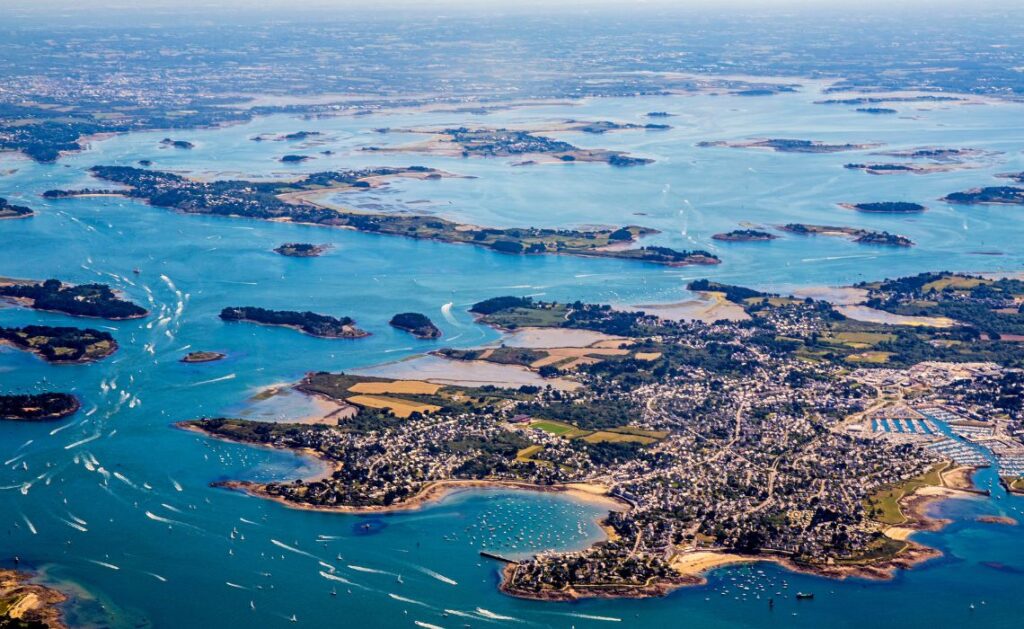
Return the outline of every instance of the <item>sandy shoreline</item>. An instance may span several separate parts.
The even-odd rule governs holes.
[[[273,501],[293,509],[358,515],[396,513],[415,511],[438,502],[457,493],[470,490],[510,489],[548,493],[560,493],[580,501],[605,506],[612,510],[623,510],[629,508],[628,504],[607,494],[597,493],[588,486],[582,487],[577,483],[557,485],[538,485],[524,482],[497,480],[469,480],[452,479],[446,480],[430,481],[417,493],[405,500],[391,505],[352,506],[340,505],[327,506],[302,504],[269,494],[264,489],[264,484],[242,481],[224,481],[211,485],[238,491],[253,496]],[[188,428],[200,432],[207,434],[199,428]]]

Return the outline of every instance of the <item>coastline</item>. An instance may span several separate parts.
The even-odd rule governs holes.
[[[0,597],[14,601],[0,616],[0,625],[6,626],[6,621],[40,623],[51,629],[68,629],[59,606],[68,601],[68,596],[53,588],[31,582],[31,575],[19,570],[0,569]]]
[[[930,516],[927,512],[932,505],[947,499],[981,495],[972,487],[971,478],[977,467],[957,467],[943,474],[942,481],[948,485],[924,487],[900,500],[900,505],[909,517],[907,523],[883,529],[883,534],[890,539],[904,543],[903,547],[892,555],[878,559],[817,564],[800,563],[785,555],[769,553],[759,554],[741,554],[722,549],[695,549],[683,551],[672,556],[669,563],[678,576],[652,581],[642,585],[624,585],[616,584],[568,587],[564,589],[535,591],[520,589],[509,585],[514,579],[517,563],[508,564],[501,571],[500,592],[519,598],[544,601],[574,601],[589,598],[639,598],[662,597],[681,587],[706,585],[708,572],[727,566],[759,562],[770,562],[790,572],[837,580],[856,578],[874,581],[892,580],[898,570],[906,570],[942,555],[941,551],[910,540],[910,535],[919,531],[937,531],[949,524],[950,520]],[[1002,519],[988,521],[1009,524]]]
[[[292,509],[358,515],[397,513],[414,511],[439,502],[452,495],[464,491],[478,489],[512,489],[545,493],[561,493],[580,501],[608,506],[610,510],[624,510],[630,508],[629,504],[606,493],[598,493],[588,488],[596,486],[585,483],[570,483],[555,485],[539,485],[518,481],[496,480],[445,479],[427,482],[417,493],[404,500],[388,505],[377,505],[361,506],[335,505],[330,506],[302,504],[269,494],[264,489],[264,484],[245,481],[224,481],[212,483],[211,486],[233,490],[252,496],[272,501]],[[210,435],[198,427],[190,426],[184,429],[206,434],[214,438],[222,438],[215,435]]]

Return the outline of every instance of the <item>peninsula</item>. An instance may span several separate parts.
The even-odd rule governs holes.
[[[141,318],[147,315],[148,311],[129,301],[121,299],[110,287],[104,284],[89,284],[75,285],[65,284],[56,279],[49,279],[41,283],[0,282],[0,298],[5,298],[14,303],[38,310],[61,312],[72,316],[122,320]]]
[[[30,325],[19,328],[0,327],[0,343],[33,353],[49,363],[84,363],[99,360],[111,355],[119,348],[114,338],[107,332],[91,329]]]
[[[45,421],[61,419],[70,416],[79,410],[80,404],[75,396],[65,393],[43,393],[27,395],[0,395],[0,419],[6,420],[29,421]]]
[[[347,338],[351,339],[369,336],[369,333],[357,328],[354,320],[348,317],[336,317],[309,312],[271,310],[251,306],[249,307],[232,307],[224,308],[219,315],[222,320],[232,322],[245,321],[267,325],[289,327],[313,336],[324,338]]]
[[[1024,453],[1024,409],[1005,406],[1023,360],[1013,340],[976,332],[985,321],[1003,330],[1024,315],[1007,312],[1006,303],[1024,291],[1024,282],[937,273],[864,285],[865,304],[888,308],[919,307],[975,313],[969,322],[942,329],[850,320],[828,303],[705,281],[692,282],[693,290],[715,291],[748,314],[743,321],[680,322],[597,304],[545,302],[505,295],[478,302],[470,310],[491,326],[557,332],[572,329],[612,335],[607,342],[581,349],[594,355],[570,368],[561,350],[506,347],[454,351],[496,352],[484,360],[542,361],[581,384],[577,389],[471,387],[323,372],[309,374],[296,388],[357,410],[335,415],[337,424],[278,424],[231,418],[202,418],[181,426],[225,439],[312,453],[332,466],[329,476],[315,480],[217,483],[298,508],[354,513],[414,509],[459,487],[496,486],[561,492],[584,486],[621,503],[604,520],[609,539],[582,551],[544,554],[506,566],[501,590],[516,596],[560,601],[595,596],[657,596],[681,585],[700,583],[700,571],[726,563],[768,560],[794,570],[831,577],[883,578],[939,554],[906,538],[911,532],[941,526],[925,514],[928,501],[972,494],[969,471],[987,462],[979,453],[938,429],[936,422],[989,429],[1003,443],[996,452],[1010,461]]]
[[[0,219],[5,219],[26,218],[34,215],[34,212],[31,208],[24,206],[10,204],[6,198],[0,198]]]
[[[561,254],[641,261],[669,266],[717,264],[721,261],[707,250],[683,251],[657,246],[631,248],[622,246],[658,232],[653,229],[632,225],[622,227],[579,230],[544,228],[490,228],[461,224],[437,216],[405,213],[374,214],[327,207],[308,200],[306,194],[336,190],[367,189],[390,177],[441,178],[440,171],[422,167],[383,168],[315,173],[294,181],[260,182],[229,180],[208,182],[191,180],[176,174],[121,166],[97,166],[90,169],[94,176],[127,187],[113,190],[50,190],[43,194],[48,198],[63,198],[97,193],[116,194],[142,200],[154,206],[170,208],[191,214],[207,214],[311,224],[351,229],[364,232],[479,246],[508,254]]]
[[[436,339],[441,337],[442,333],[429,318],[422,314],[409,312],[397,314],[388,322],[392,326],[406,331],[421,339]]]

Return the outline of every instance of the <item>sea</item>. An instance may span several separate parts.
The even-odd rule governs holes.
[[[66,612],[70,625],[87,627],[258,627],[295,626],[410,627],[1019,627],[1024,609],[1024,546],[1019,527],[977,522],[979,515],[1020,516],[1024,500],[1001,492],[990,467],[975,480],[993,496],[937,503],[932,513],[952,522],[941,531],[912,537],[944,554],[888,581],[829,580],[791,573],[766,562],[711,571],[707,585],[680,589],[663,598],[556,603],[519,600],[498,592],[500,565],[478,554],[483,550],[519,558],[541,551],[583,548],[601,539],[602,507],[558,495],[495,489],[462,491],[416,511],[368,517],[303,511],[209,486],[214,481],[307,478],[323,471],[316,462],[290,453],[216,441],[172,426],[185,419],[246,413],[267,420],[305,412],[301,399],[261,413],[252,397],[265,387],[298,380],[309,371],[342,371],[403,360],[443,346],[470,347],[499,340],[499,332],[476,324],[466,309],[478,300],[505,294],[628,305],[686,301],[688,281],[703,278],[777,291],[853,283],[939,270],[1005,273],[1024,271],[1020,206],[950,206],[938,198],[957,190],[1008,183],[993,175],[1024,170],[1024,105],[1008,103],[899,103],[897,115],[867,115],[850,106],[814,104],[826,96],[814,82],[801,92],[758,97],[706,94],[598,99],[500,109],[486,114],[416,109],[321,118],[275,115],[224,128],[133,133],[92,140],[87,150],[41,165],[11,153],[0,154],[0,197],[37,209],[32,219],[0,221],[0,277],[107,283],[153,312],[146,319],[118,322],[78,319],[12,307],[0,307],[0,325],[52,324],[96,327],[114,333],[122,348],[96,364],[53,366],[23,352],[0,347],[0,387],[5,392],[72,391],[82,399],[82,411],[63,422],[0,424],[0,558],[6,568],[18,564],[73,595]],[[328,201],[368,211],[419,211],[483,226],[645,225],[661,231],[647,243],[716,252],[722,265],[679,268],[567,256],[511,256],[478,248],[317,227],[183,214],[116,197],[45,200],[40,193],[52,188],[106,187],[87,173],[92,165],[133,165],[151,159],[153,168],[207,178],[289,179],[308,172],[369,166],[429,165],[463,177],[437,180],[395,180],[380,189],[335,193]],[[596,135],[563,131],[544,134],[587,148],[615,149],[656,160],[649,165],[619,169],[601,163],[517,164],[517,158],[467,158],[362,149],[372,146],[394,148],[425,139],[414,130],[449,126],[539,128],[570,119],[670,124],[670,130],[627,130]],[[221,322],[219,309],[240,304],[353,316],[373,336],[359,340],[316,339],[289,329]],[[785,236],[767,243],[718,243],[711,235],[749,225],[771,227],[792,222],[863,227],[908,235],[918,246],[907,249],[859,245],[842,238]],[[987,156],[969,160],[976,168],[934,174],[875,176],[842,167],[849,162],[892,161],[871,152],[926,147],[983,149]],[[699,142],[770,137],[883,144],[885,148],[826,154],[792,154],[750,149],[698,147]],[[393,313],[424,312],[444,331],[441,341],[421,341],[386,325]],[[867,201],[914,201],[929,208],[918,215],[868,215],[836,205]],[[281,257],[271,249],[290,240],[332,245],[322,258]],[[192,349],[227,353],[224,361],[189,365],[178,361]],[[299,131],[320,132],[301,141],[251,140]],[[163,137],[192,141],[193,150],[166,148]],[[315,158],[292,166],[277,161],[287,153]],[[796,591],[815,593],[813,600],[795,600]]]

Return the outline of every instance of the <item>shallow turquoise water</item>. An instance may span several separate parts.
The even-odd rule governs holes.
[[[310,370],[343,370],[397,359],[442,345],[471,346],[497,338],[497,333],[474,324],[464,309],[478,299],[509,293],[629,304],[684,300],[686,280],[707,276],[760,287],[837,284],[937,269],[1022,270],[1020,207],[950,207],[935,200],[947,192],[999,182],[991,174],[1024,169],[1021,108],[1009,105],[901,111],[912,117],[875,117],[809,104],[815,95],[797,94],[758,100],[708,96],[590,101],[582,105],[519,109],[477,117],[435,113],[312,120],[272,117],[229,128],[173,133],[198,145],[193,152],[157,148],[162,132],[115,137],[51,166],[0,154],[0,195],[39,209],[32,220],[0,221],[0,276],[108,282],[154,310],[154,317],[127,323],[87,322],[112,328],[123,348],[111,359],[89,366],[49,366],[24,353],[0,349],[0,379],[4,390],[69,389],[82,397],[85,411],[67,422],[43,426],[4,424],[1,428],[0,507],[0,557],[19,556],[55,581],[78,583],[92,602],[81,606],[75,621],[120,626],[288,626],[293,612],[302,624],[347,621],[356,626],[411,627],[414,619],[441,626],[512,624],[474,609],[545,626],[601,626],[617,619],[630,626],[746,627],[751,626],[1016,626],[1024,605],[1014,593],[1024,584],[1024,557],[1018,529],[973,521],[981,513],[1020,513],[1020,498],[947,502],[938,509],[955,523],[921,539],[946,555],[888,583],[829,582],[762,567],[718,570],[707,587],[686,589],[660,600],[544,604],[510,599],[496,592],[496,566],[476,555],[481,548],[513,553],[582,546],[598,538],[598,509],[555,496],[496,491],[466,492],[420,512],[378,518],[363,535],[365,518],[303,512],[207,487],[214,479],[306,476],[317,467],[286,453],[215,442],[170,428],[172,421],[235,411],[258,387],[297,379]],[[472,248],[318,228],[174,214],[121,199],[101,198],[46,201],[37,196],[45,189],[93,184],[84,169],[94,164],[129,164],[148,157],[156,168],[268,176],[359,165],[425,164],[478,178],[396,182],[386,189],[344,197],[355,205],[410,206],[485,225],[645,224],[664,231],[653,240],[677,247],[715,248],[725,262],[718,267],[672,269],[624,262],[563,257],[512,257]],[[641,121],[644,111],[674,111],[673,131],[558,136],[585,147],[618,148],[659,161],[633,170],[581,163],[510,168],[508,160],[474,160],[356,151],[360,145],[402,144],[417,136],[373,133],[372,128],[454,124],[509,125],[566,118]],[[842,169],[842,163],[871,159],[856,153],[796,155],[695,147],[697,141],[758,136],[983,148],[1005,153],[983,169],[926,176],[872,176]],[[716,244],[709,236],[746,221],[767,225],[796,221],[868,226],[909,235],[919,247],[894,252],[826,238],[786,238],[770,243]],[[223,323],[215,316],[223,306],[248,304],[352,315],[373,337],[353,342],[316,339],[283,329]],[[428,313],[446,333],[442,343],[418,341],[385,325],[391,314],[411,309]],[[867,216],[834,207],[836,202],[907,199],[927,204],[930,212],[914,217]],[[332,243],[335,248],[317,260],[285,258],[269,250],[289,240]],[[324,146],[249,141],[254,134],[324,130]],[[0,324],[82,323],[60,315],[3,308]],[[177,363],[186,347],[227,352],[229,360],[196,366]],[[336,154],[287,168],[274,160],[281,154],[329,149]],[[779,592],[816,591],[815,601],[799,604]],[[320,560],[355,586],[323,578]],[[760,597],[737,586],[753,580],[766,586]],[[453,302],[451,322],[439,310]]]

